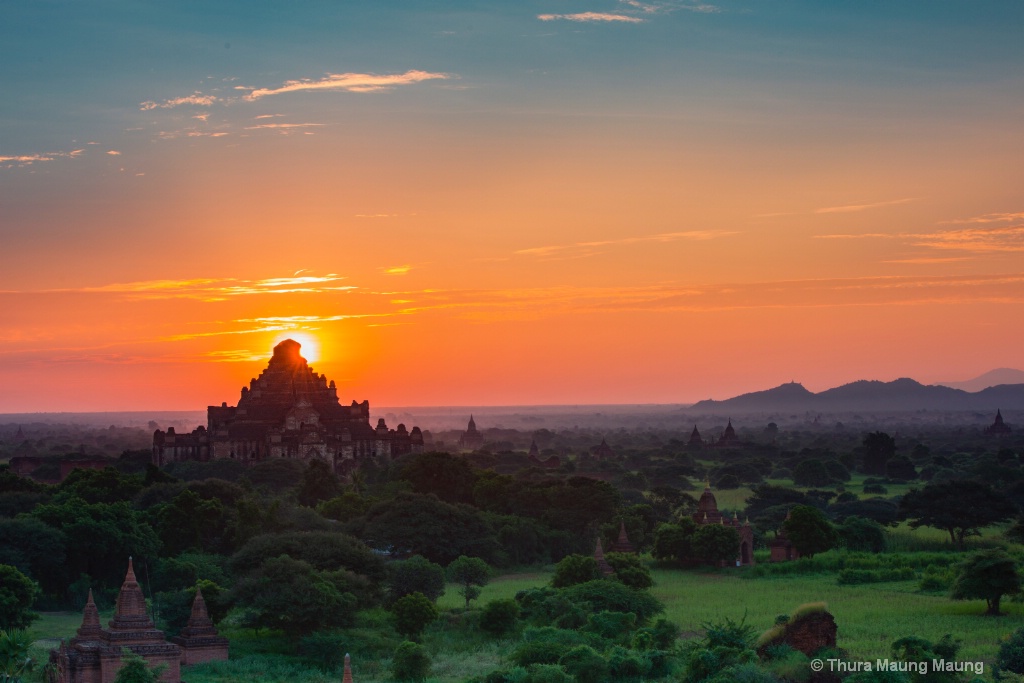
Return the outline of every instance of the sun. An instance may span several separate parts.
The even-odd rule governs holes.
[[[317,337],[307,332],[295,331],[288,331],[278,334],[274,339],[270,348],[272,348],[281,342],[287,339],[291,339],[297,342],[301,345],[300,354],[310,364],[319,361],[320,357],[320,344]]]

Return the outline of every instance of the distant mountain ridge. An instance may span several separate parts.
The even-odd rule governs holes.
[[[795,381],[771,389],[745,394],[725,400],[704,400],[693,405],[689,410],[710,412],[737,412],[800,411],[825,412],[895,412],[925,410],[944,411],[969,411],[1024,410],[1024,383],[993,386],[975,392],[939,385],[923,385],[913,379],[902,378],[889,382],[861,380],[817,393],[811,392]]]
[[[996,368],[972,379],[958,382],[940,382],[936,384],[970,392],[976,392],[999,385],[1014,384],[1024,384],[1024,371],[1011,368]]]

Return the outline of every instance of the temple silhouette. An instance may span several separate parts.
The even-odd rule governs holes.
[[[335,382],[314,371],[300,354],[300,344],[288,338],[276,346],[266,369],[246,387],[242,387],[237,406],[208,406],[206,427],[201,426],[187,434],[176,434],[173,428],[154,431],[152,458],[154,465],[162,466],[174,461],[232,459],[250,462],[279,458],[306,460],[316,458],[331,464],[337,474],[348,474],[367,458],[390,458],[406,453],[423,451],[423,436],[418,426],[407,432],[404,423],[390,430],[382,417],[371,427],[369,401],[344,406],[340,403]]]

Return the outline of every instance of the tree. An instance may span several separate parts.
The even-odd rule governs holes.
[[[696,523],[688,517],[683,517],[675,524],[660,524],[655,533],[654,545],[652,553],[656,559],[682,561],[692,555],[692,539],[697,527]]]
[[[790,512],[790,517],[783,524],[783,529],[786,535],[801,555],[809,557],[832,548],[838,544],[839,538],[835,530],[820,510],[814,507],[805,505],[797,505]]]
[[[636,554],[630,553],[609,553],[605,555],[607,563],[615,570],[614,578],[624,584],[633,588],[645,589],[651,587],[654,583],[649,570]]]
[[[322,502],[316,506],[316,511],[326,518],[342,522],[347,522],[365,514],[376,501],[372,498],[362,496],[352,491],[347,491],[338,496]]]
[[[557,563],[551,583],[554,588],[562,588],[602,578],[601,573],[596,561],[593,557],[576,554],[572,554],[565,557]]]
[[[863,469],[864,473],[884,476],[886,472],[886,464],[895,453],[896,447],[894,438],[884,432],[878,431],[866,435],[863,441],[864,454]]]
[[[403,636],[415,640],[427,626],[438,618],[439,614],[437,607],[423,594],[414,592],[401,598],[395,602],[391,609],[395,628]]]
[[[144,658],[125,649],[122,654],[121,665],[114,679],[114,683],[158,683],[162,672],[166,665],[150,668]]]
[[[449,580],[460,585],[460,593],[465,599],[465,606],[468,611],[470,601],[480,595],[481,587],[488,583],[491,568],[481,559],[462,555],[455,560],[447,567],[447,573]]]
[[[428,652],[423,646],[413,642],[405,641],[399,645],[394,654],[392,662],[392,676],[397,681],[418,683],[425,680],[430,672],[431,661]]]
[[[307,562],[318,570],[332,570],[343,568],[366,577],[375,582],[383,581],[386,575],[383,561],[359,540],[351,536],[336,532],[317,531],[313,532],[290,532],[257,536],[248,541],[231,559],[231,565],[236,573],[249,572],[261,566],[266,558],[284,555]]]
[[[341,488],[338,478],[335,474],[331,465],[317,458],[311,458],[308,463],[303,473],[296,491],[298,502],[302,505],[309,507],[316,507],[318,503],[332,498],[340,494]]]
[[[892,479],[905,480],[905,481],[917,479],[918,473],[913,462],[905,456],[895,456],[888,460],[886,464],[886,476]]]
[[[8,631],[26,628],[39,616],[30,610],[33,603],[40,591],[35,583],[16,568],[10,565],[0,564],[0,630]]]
[[[819,459],[808,459],[800,462],[793,470],[793,483],[799,486],[809,486],[813,487],[826,486],[832,483],[832,478],[824,464]]]
[[[910,527],[914,529],[927,526],[948,531],[952,543],[962,550],[965,536],[978,535],[981,528],[1011,519],[1017,511],[1013,503],[988,485],[969,480],[950,480],[930,483],[922,489],[912,489],[903,496],[899,506],[901,517],[910,520]]]
[[[518,622],[521,610],[518,603],[513,599],[500,599],[488,602],[481,611],[480,620],[480,628],[491,635],[502,636],[514,630]]]
[[[411,484],[414,491],[424,494],[432,493],[448,503],[465,503],[470,504],[474,502],[474,487],[477,481],[476,471],[465,458],[442,452],[429,452],[413,456],[401,471],[401,478]]]
[[[995,678],[999,681],[999,671],[1008,671],[1019,674],[1024,674],[1024,628],[1018,628],[1002,643],[997,654],[995,668]]]
[[[837,531],[844,546],[850,551],[863,551],[877,553],[884,552],[886,545],[886,537],[883,527],[877,522],[857,516],[849,516],[837,527]]]
[[[235,602],[246,609],[245,624],[254,628],[278,629],[295,638],[320,630],[348,625],[358,602],[356,597],[350,592],[345,571],[320,572],[307,562],[283,555],[266,559],[261,567],[239,581],[234,590]]]
[[[735,528],[718,524],[707,524],[699,527],[695,532],[692,538],[693,553],[696,558],[705,563],[715,566],[735,560],[739,552],[740,538]]]
[[[987,606],[986,615],[999,615],[1000,601],[1003,595],[1015,595],[1021,592],[1021,579],[1017,571],[1015,560],[1000,549],[990,549],[974,554],[959,566],[960,571],[951,588],[951,596],[953,600],[984,599]]]
[[[388,576],[387,583],[389,600],[394,601],[411,593],[418,592],[435,602],[445,591],[445,571],[443,567],[418,555],[408,559],[392,562],[388,567]]]

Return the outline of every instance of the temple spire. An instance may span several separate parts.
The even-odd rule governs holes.
[[[349,653],[346,653],[344,659],[344,664],[343,683],[353,683],[353,680],[351,668],[350,657]]]

